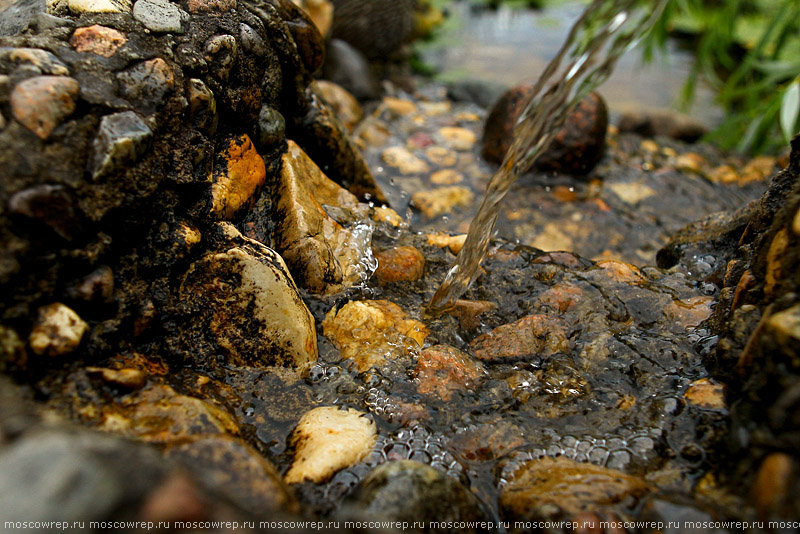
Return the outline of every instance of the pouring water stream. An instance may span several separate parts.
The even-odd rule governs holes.
[[[426,314],[436,317],[450,310],[478,276],[481,262],[487,252],[502,201],[518,176],[528,170],[539,156],[545,151],[556,132],[562,127],[567,117],[584,97],[607,79],[621,55],[636,44],[654,24],[669,0],[653,0],[649,3],[638,0],[593,0],[571,29],[561,49],[548,65],[528,96],[514,131],[514,140],[500,167],[491,180],[479,209],[471,223],[465,243],[442,283],[427,306]]]

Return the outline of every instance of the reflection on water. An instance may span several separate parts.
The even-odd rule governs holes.
[[[585,5],[576,3],[553,7],[542,11],[502,7],[496,10],[477,9],[465,0],[451,3],[451,18],[435,41],[424,48],[422,55],[423,60],[437,69],[444,80],[472,79],[508,86],[516,85],[523,81],[534,81],[562,45],[571,26],[585,9]],[[604,84],[601,91],[607,100],[613,115],[621,112],[676,108],[682,86],[690,71],[692,55],[670,41],[667,54],[658,54],[651,63],[643,64],[641,50],[635,49],[622,56],[612,75]],[[694,104],[689,111],[694,117],[710,125],[718,123],[722,113],[713,103],[713,96],[708,89],[699,86]]]

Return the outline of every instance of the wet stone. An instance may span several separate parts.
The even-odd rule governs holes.
[[[149,148],[152,135],[152,131],[134,111],[127,111],[106,116],[101,120],[97,135],[94,140],[92,146],[93,155],[91,160],[90,169],[95,180],[114,172],[125,166],[133,163],[146,153]]]
[[[402,282],[412,282],[421,279],[424,273],[425,259],[421,252],[416,248],[408,246],[396,247],[379,252],[375,256],[378,262],[378,267],[374,274],[381,283]]]
[[[168,0],[138,0],[133,7],[133,14],[134,18],[152,32],[166,32],[180,34],[184,33],[188,26],[190,19],[190,15]]]
[[[284,479],[288,485],[308,481],[319,483],[327,480],[335,473],[362,460],[372,449],[377,440],[377,430],[374,421],[366,414],[351,408],[343,409],[333,406],[315,408],[303,415],[290,437],[290,443],[295,449],[295,458]]]
[[[650,488],[645,481],[618,471],[561,457],[557,458],[544,458],[527,462],[513,473],[501,491],[499,501],[502,516],[507,519],[544,519],[574,517],[580,513],[611,509],[616,505],[623,505],[627,507],[649,492]]]
[[[428,165],[422,160],[414,155],[403,147],[397,146],[385,149],[382,154],[382,159],[389,166],[397,168],[401,173],[406,175],[415,174],[426,174],[429,170]]]
[[[252,204],[255,194],[266,181],[266,167],[262,158],[258,153],[247,134],[228,140],[228,146],[216,156],[210,193],[211,197],[210,218],[217,220],[224,220],[233,218],[241,209]]]
[[[12,92],[10,101],[12,114],[15,119],[42,139],[47,139],[55,128],[74,112],[78,95],[79,85],[77,81],[72,78],[61,76],[38,76],[19,83]]]
[[[87,13],[130,13],[132,9],[132,0],[67,0],[68,7],[71,12],[76,14]]]
[[[376,266],[369,245],[372,233],[371,223],[366,222],[367,215],[366,206],[359,204],[355,196],[329,179],[294,141],[289,141],[287,151],[282,158],[282,166],[277,186],[278,198],[277,247],[298,279],[304,287],[315,293],[334,293],[346,287],[365,280],[372,274]],[[349,226],[345,227],[328,214],[334,214]]]
[[[84,335],[90,327],[75,311],[61,303],[54,303],[39,308],[37,320],[29,336],[29,344],[31,349],[35,354],[56,357],[67,355],[78,348]]]
[[[727,404],[725,400],[725,386],[711,379],[705,378],[694,382],[689,386],[684,394],[685,399],[689,405],[704,409],[718,411],[727,411]]]
[[[468,188],[461,186],[447,186],[435,189],[419,191],[413,194],[411,198],[412,205],[420,210],[425,217],[429,220],[451,213],[457,208],[470,206],[474,200],[474,193]]]
[[[106,407],[100,428],[106,431],[117,433],[136,439],[153,443],[179,443],[193,436],[226,434],[239,435],[239,429],[233,417],[225,410],[209,402],[197,398],[179,394],[171,386],[155,385],[138,391],[124,398],[117,404]]]
[[[163,58],[155,58],[138,64],[125,71],[118,73],[117,78],[119,84],[120,96],[131,101],[141,113],[148,114],[155,112],[165,101],[169,93],[174,89],[175,81],[175,74],[169,64]]]
[[[541,170],[568,174],[583,175],[588,174],[603,156],[608,119],[606,106],[601,96],[597,93],[591,93],[584,98],[567,118],[565,124],[554,136],[548,149],[537,159],[535,166]],[[490,162],[500,163],[511,145],[512,133],[532,86],[522,85],[510,90],[502,96],[490,113],[486,123],[482,143],[482,156]]]
[[[259,145],[265,149],[276,145],[284,140],[286,125],[283,115],[276,109],[266,105],[261,107],[258,119],[258,137]]]
[[[418,383],[417,389],[422,394],[438,396],[442,401],[450,401],[455,392],[468,392],[474,390],[485,377],[486,372],[482,364],[476,361],[467,354],[454,347],[445,345],[437,345],[423,349],[417,357],[417,364],[414,372]]]
[[[775,313],[769,317],[767,324],[768,331],[771,334],[777,345],[783,352],[790,356],[799,354],[797,348],[800,344],[800,304],[796,304],[788,309]]]
[[[351,133],[364,115],[363,110],[354,96],[342,87],[332,82],[325,80],[315,80],[311,85],[312,90],[330,105],[337,117]]]
[[[371,367],[384,365],[386,361],[409,357],[419,350],[428,334],[428,328],[422,323],[408,317],[402,308],[392,302],[384,300],[350,301],[339,309],[334,308],[327,315],[322,324],[324,334],[341,352],[343,358],[353,360],[360,372],[366,371]]]
[[[446,145],[454,150],[461,151],[467,151],[471,150],[477,141],[477,137],[472,131],[465,128],[455,127],[442,127],[436,134]]]
[[[420,462],[409,460],[401,460],[385,463],[375,469],[366,477],[358,488],[352,502],[365,513],[367,517],[412,523],[416,521],[428,524],[433,521],[451,523],[452,527],[445,526],[431,531],[437,532],[470,533],[482,532],[481,526],[471,526],[471,523],[486,522],[488,518],[483,511],[483,507],[474,494],[460,483],[439,470]]]
[[[558,318],[547,315],[530,315],[511,323],[497,327],[489,333],[481,335],[471,342],[470,346],[479,360],[486,361],[509,361],[530,358],[536,356],[550,356],[557,353],[567,353],[570,346],[566,324]]]
[[[272,365],[301,368],[317,360],[318,352],[313,318],[302,300],[283,260],[277,253],[256,242],[243,238],[243,246],[231,248],[224,252],[210,254],[193,263],[183,279],[180,289],[180,299],[189,318],[189,323],[182,332],[185,345],[191,356],[216,359],[223,356],[230,364],[258,366]]]

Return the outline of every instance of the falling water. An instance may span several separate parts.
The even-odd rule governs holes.
[[[567,117],[583,98],[608,78],[620,56],[639,41],[655,22],[669,0],[594,0],[572,27],[563,46],[548,65],[527,99],[514,131],[514,140],[500,167],[491,180],[478,212],[471,223],[465,243],[439,289],[435,293],[426,310],[429,315],[437,316],[449,310],[478,276],[480,264],[486,254],[503,199],[518,176],[528,170],[542,152],[546,150],[553,136],[563,125]]]

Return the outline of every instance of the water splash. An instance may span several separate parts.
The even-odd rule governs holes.
[[[514,132],[514,140],[500,167],[491,180],[478,212],[471,223],[465,243],[439,289],[435,293],[426,310],[429,315],[438,316],[453,308],[457,300],[477,278],[481,261],[486,255],[503,199],[519,175],[525,172],[548,147],[553,137],[579,102],[608,78],[620,56],[638,42],[654,24],[669,0],[653,0],[649,3],[638,0],[594,0],[572,27],[562,48],[545,69],[526,101]]]

